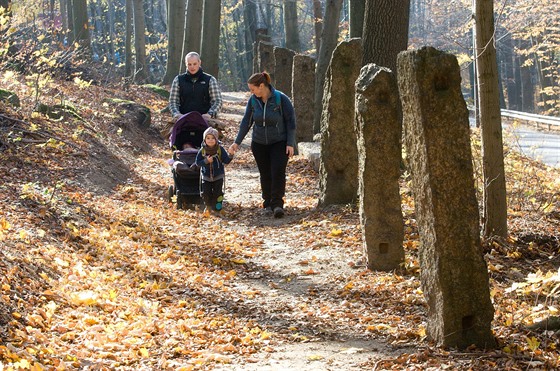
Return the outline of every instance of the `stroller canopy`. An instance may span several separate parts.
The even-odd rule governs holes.
[[[201,146],[203,139],[202,137],[204,132],[209,126],[207,122],[198,111],[192,111],[180,117],[174,125],[171,132],[169,140],[170,148],[173,149],[173,148],[181,150],[183,145],[186,143],[191,143],[194,147],[198,148]]]

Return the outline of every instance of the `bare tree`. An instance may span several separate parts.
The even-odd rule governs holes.
[[[350,24],[349,22],[350,36],[352,38],[358,38],[362,37],[363,30],[363,26],[365,14],[365,0],[349,0],[349,14]]]
[[[496,236],[507,237],[507,209],[502,135],[501,116],[499,101],[499,95],[498,74],[496,57],[494,25],[493,2],[486,0],[475,0],[476,59],[479,103],[479,110],[481,126],[484,188],[483,193],[483,233],[485,237]]]
[[[205,0],[204,3],[201,53],[202,65],[204,71],[218,78],[219,68],[220,27],[221,9],[221,0]]]
[[[182,52],[184,29],[186,2],[185,0],[169,0],[168,11],[168,39],[166,68],[166,72],[163,79],[163,84],[169,84],[178,73],[179,73],[183,57]]]
[[[284,23],[286,42],[286,46],[287,48],[300,53],[301,48],[298,28],[297,7],[297,2],[294,0],[283,0],[284,12]]]
[[[315,44],[316,54],[318,56],[321,42],[321,38],[323,27],[323,12],[322,7],[321,0],[313,0],[314,27],[315,33]]]
[[[145,83],[148,79],[148,74],[146,60],[145,30],[145,24],[143,4],[143,0],[133,0],[134,35],[135,55],[135,62],[134,81],[138,83]]]
[[[410,0],[367,0],[365,13],[363,34],[362,38],[363,52],[362,66],[372,62],[379,66],[386,67],[396,72],[396,61],[398,53],[407,49]]]
[[[73,41],[77,42],[84,53],[84,56],[88,58],[91,56],[91,40],[90,36],[88,19],[87,10],[87,0],[72,0],[72,13],[73,17],[72,21],[73,25]]]
[[[133,11],[132,0],[125,0],[126,17],[125,26],[125,76],[128,77],[132,76],[132,49],[133,15]]]
[[[325,78],[326,72],[328,68],[333,51],[337,44],[340,12],[342,7],[342,0],[328,0],[326,5],[322,36],[321,37],[321,43],[318,55],[317,62],[315,79],[316,83],[315,85],[314,124],[314,132],[317,133],[320,131],[320,127]]]
[[[185,22],[184,35],[184,39],[182,55],[185,55],[189,52],[194,51],[200,54],[201,50],[201,43],[203,11],[203,0],[188,0]],[[181,64],[181,72],[185,71],[184,61],[182,57]]]

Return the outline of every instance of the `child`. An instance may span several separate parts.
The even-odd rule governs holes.
[[[212,210],[218,212],[222,209],[223,193],[223,187],[225,175],[224,165],[230,163],[233,157],[222,147],[218,139],[220,135],[216,129],[210,127],[204,131],[202,147],[198,152],[196,158],[196,163],[201,169],[202,184],[201,185],[201,195],[204,201],[206,207],[205,212]]]

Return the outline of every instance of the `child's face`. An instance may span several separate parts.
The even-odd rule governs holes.
[[[207,146],[212,147],[217,144],[216,137],[215,139],[214,135],[208,134],[205,138],[205,142]]]
[[[194,148],[191,143],[186,142],[185,144],[184,142],[182,149],[185,149]]]

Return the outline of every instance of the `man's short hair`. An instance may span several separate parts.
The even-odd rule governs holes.
[[[185,59],[186,60],[190,58],[195,57],[200,61],[201,60],[200,55],[196,52],[192,51],[194,52],[190,52],[186,54]]]

